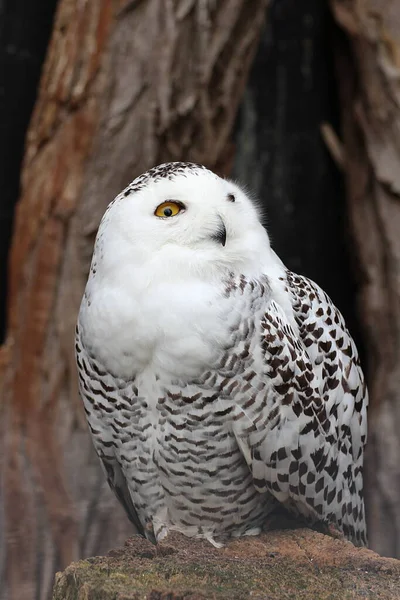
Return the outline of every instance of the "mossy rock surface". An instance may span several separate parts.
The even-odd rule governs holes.
[[[135,536],[128,540],[124,548],[112,551],[105,557],[97,557],[71,564],[64,572],[56,574],[53,600],[273,600],[350,600],[358,599],[400,600],[400,561],[380,557],[370,550],[356,548],[348,542],[306,529],[299,529],[294,531],[276,531],[256,537],[242,538],[231,542],[221,549],[214,548],[206,541],[189,539],[173,533],[156,549],[144,539]]]

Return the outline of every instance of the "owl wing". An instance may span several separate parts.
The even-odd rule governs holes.
[[[107,477],[107,481],[110,487],[122,505],[129,519],[135,528],[135,532],[145,538],[145,531],[133,503],[127,484],[126,480],[119,463],[116,458],[107,456],[100,453],[98,453],[102,466]]]
[[[245,406],[239,407],[233,426],[237,441],[252,473],[255,486],[260,492],[269,491],[290,510],[314,521],[323,521],[334,524],[357,545],[366,544],[366,534],[363,495],[363,453],[366,440],[366,412],[368,396],[355,345],[345,326],[343,318],[326,294],[310,280],[287,271],[286,290],[291,299],[298,331],[294,330],[281,307],[274,301],[270,301],[262,319],[261,361],[268,399],[261,413],[256,416],[248,411]]]
[[[78,323],[76,330],[75,346],[76,352],[76,359],[79,381],[79,390],[83,401],[85,413],[95,449],[110,487],[122,505],[134,527],[136,533],[145,536],[145,532],[137,511],[133,503],[126,480],[125,476],[115,454],[116,443],[113,438],[110,428],[105,428],[103,422],[102,411],[111,412],[107,405],[108,399],[101,378],[106,376],[105,372],[101,371],[95,361],[88,356],[82,342]],[[151,532],[147,532],[147,537],[152,541]]]

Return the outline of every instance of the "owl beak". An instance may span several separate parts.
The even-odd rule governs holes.
[[[226,237],[227,237],[225,225],[221,217],[219,216],[220,223],[219,224],[217,231],[211,236],[213,240],[214,240],[218,243],[222,244],[222,246],[226,246]]]

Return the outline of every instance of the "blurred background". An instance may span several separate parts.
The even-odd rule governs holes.
[[[393,0],[258,0],[58,0],[0,0],[0,146],[1,150],[0,257],[0,600],[48,600],[55,572],[77,558],[104,553],[125,541],[131,526],[107,486],[91,444],[78,394],[73,349],[74,328],[98,224],[107,204],[130,180],[157,163],[174,160],[195,160],[246,185],[264,205],[273,245],[288,267],[319,282],[342,311],[359,348],[370,388],[369,439],[366,467],[366,489],[370,547],[381,554],[400,558],[400,2]]]

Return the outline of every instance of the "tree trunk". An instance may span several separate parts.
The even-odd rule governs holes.
[[[368,458],[366,466],[367,496],[367,510],[370,545],[380,554],[400,557],[400,551],[400,291],[400,107],[400,4],[389,0],[369,0],[363,3],[352,0],[331,0],[333,14],[349,40],[337,38],[337,70],[341,93],[343,139],[345,152],[345,168],[350,215],[361,276],[361,291],[359,299],[359,308],[366,336],[370,395]]]
[[[4,341],[5,325],[7,274],[7,256],[11,235],[13,214],[18,194],[21,163],[23,156],[25,134],[35,100],[40,72],[52,26],[52,21],[57,0],[41,0],[40,3],[23,0],[0,0],[0,155],[1,159],[0,180],[1,197],[0,208],[0,345]]]
[[[82,561],[72,564],[62,573],[57,573],[53,600],[79,599],[124,600],[227,600],[375,600],[399,600],[398,585],[400,578],[400,561],[380,557],[367,548],[356,548],[347,542],[307,529],[262,532],[258,537],[249,536],[231,541],[222,551],[211,546],[207,540],[190,539],[173,531],[161,542],[157,554],[146,539],[137,537],[131,538],[123,548],[114,549],[108,557],[97,557],[90,561]]]
[[[20,600],[49,597],[54,571],[79,557],[102,553],[121,543],[129,532],[126,518],[108,489],[88,436],[78,395],[73,350],[74,326],[88,270],[96,229],[106,205],[130,180],[154,164],[169,160],[191,160],[204,163],[222,174],[229,170],[232,158],[231,129],[262,26],[267,0],[251,3],[241,0],[218,2],[182,0],[89,0],[61,0],[56,15],[53,34],[28,135],[22,178],[22,192],[17,208],[10,260],[7,337],[0,353],[2,463],[0,509],[6,523],[6,534],[0,542],[1,575],[7,572],[7,582],[1,583],[1,598]]]
[[[327,3],[320,0],[276,0],[270,4],[268,19],[250,75],[239,114],[234,173],[240,181],[246,183],[265,208],[266,223],[274,248],[287,267],[316,281],[329,295],[345,316],[346,322],[361,352],[362,347],[354,301],[355,284],[352,266],[349,260],[349,245],[350,238],[346,216],[346,202],[343,174],[331,156],[322,134],[324,129],[338,130],[340,119],[332,39],[334,22]]]

